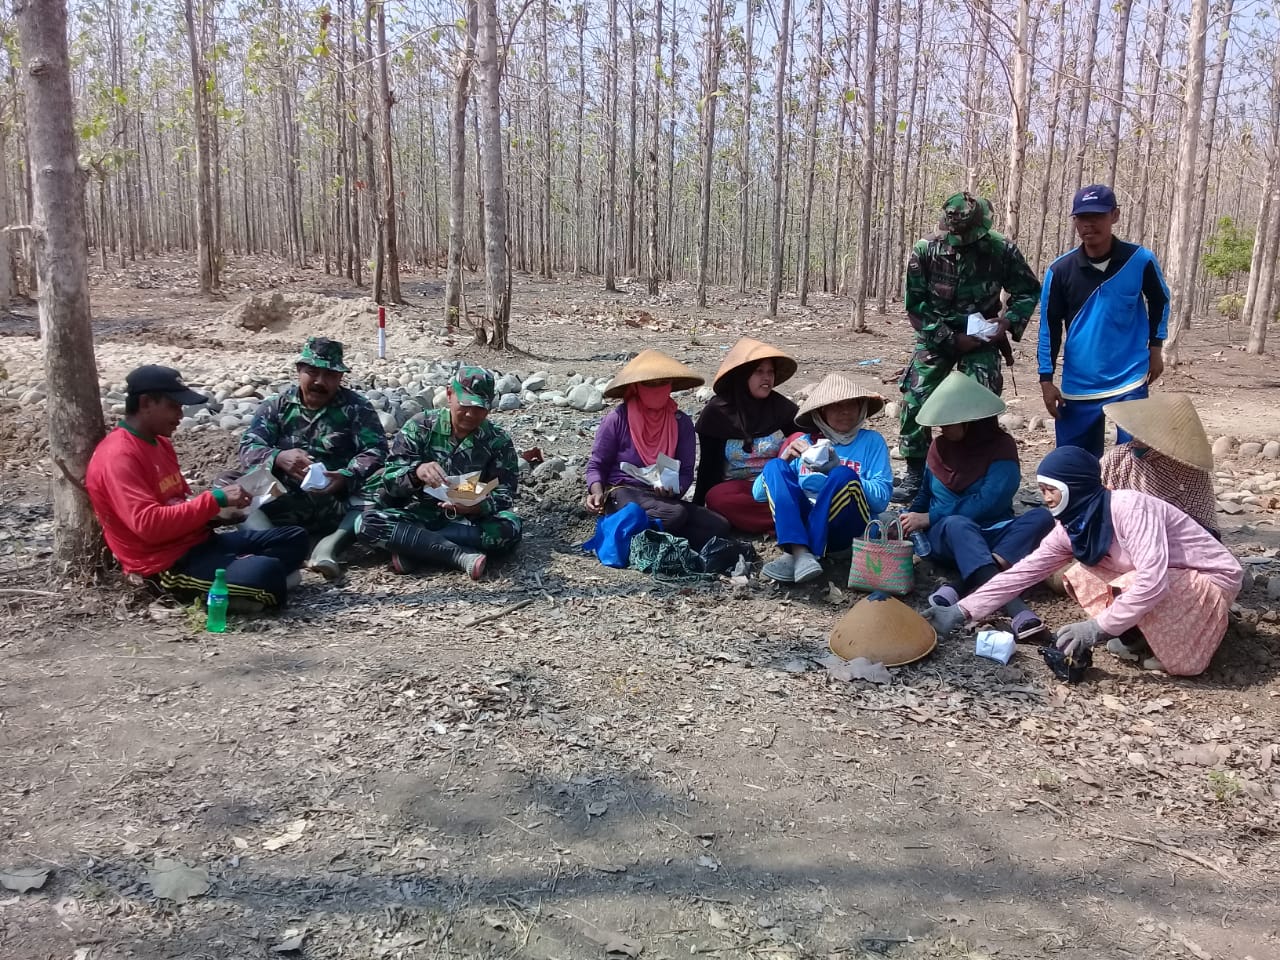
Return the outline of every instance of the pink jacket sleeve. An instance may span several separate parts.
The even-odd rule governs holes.
[[[1143,501],[1138,501],[1135,509],[1126,510],[1120,517],[1113,511],[1114,539],[1112,551],[1124,550],[1132,564],[1134,575],[1131,584],[1118,595],[1110,606],[1095,618],[1102,631],[1109,636],[1118,636],[1134,625],[1158,603],[1169,588],[1169,553],[1168,536],[1159,515],[1143,507]]]
[[[993,613],[1007,602],[1073,560],[1069,538],[1060,523],[1055,525],[1053,529],[1033,552],[1007,570],[994,577],[983,586],[962,600],[960,607],[970,619],[981,619]]]

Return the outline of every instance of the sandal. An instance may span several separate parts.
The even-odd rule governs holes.
[[[1017,642],[1025,642],[1044,632],[1045,626],[1042,620],[1031,610],[1023,610],[1011,618],[1011,628]]]
[[[928,603],[934,606],[945,607],[953,606],[958,603],[960,598],[955,588],[948,584],[941,587],[929,595],[928,599]]]

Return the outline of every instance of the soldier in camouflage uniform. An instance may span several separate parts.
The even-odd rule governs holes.
[[[263,520],[270,525],[300,525],[319,540],[311,554],[309,565],[330,580],[341,574],[337,553],[354,538],[355,524],[365,504],[362,487],[383,464],[388,452],[388,439],[377,414],[367,399],[342,385],[342,375],[347,372],[341,342],[321,337],[310,337],[304,345],[297,363],[299,383],[261,403],[242,438],[237,456],[246,469],[264,464],[285,487],[285,494],[262,508]],[[313,462],[323,465],[328,483],[322,490],[302,491],[301,484]]]
[[[901,381],[900,450],[908,468],[892,499],[896,502],[910,502],[918,491],[931,438],[929,429],[918,424],[915,417],[923,403],[953,369],[959,370],[997,394],[1002,392],[1001,354],[1011,365],[1013,353],[1007,337],[1020,340],[1039,299],[1040,283],[1015,245],[992,227],[992,210],[989,201],[962,191],[945,200],[938,235],[914,244],[906,275],[905,306],[916,335],[916,347]],[[989,342],[967,334],[968,316],[974,312],[998,323],[999,331]],[[1002,304],[1001,290],[1008,294],[1008,302]]]
[[[374,502],[359,521],[360,538],[391,553],[393,569],[400,573],[412,572],[421,566],[456,568],[478,580],[483,575],[488,555],[513,550],[522,537],[522,522],[513,510],[519,479],[517,456],[510,435],[487,418],[496,391],[492,375],[480,367],[462,366],[448,388],[448,408],[421,413],[408,421],[394,439],[386,466],[367,483],[366,495]],[[477,471],[481,482],[497,479],[498,484],[483,501],[471,506],[445,504],[423,489],[443,485],[445,478]]]

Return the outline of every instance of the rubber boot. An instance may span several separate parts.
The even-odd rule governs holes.
[[[352,509],[347,511],[336,530],[319,540],[313,548],[308,563],[309,567],[320,574],[327,580],[336,580],[341,576],[342,570],[338,556],[355,537],[356,525],[361,515],[361,511]]]
[[[915,499],[921,488],[925,462],[923,458],[907,458],[907,468],[901,480],[894,487],[891,502],[896,503],[909,504]]]
[[[479,580],[483,575],[487,559],[483,553],[469,552],[438,532],[430,531],[411,523],[400,522],[395,525],[388,543],[388,548],[392,554],[393,567],[399,572],[411,572],[414,562],[435,567],[455,568],[467,573],[473,580]]]

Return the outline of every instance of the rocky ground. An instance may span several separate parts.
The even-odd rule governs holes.
[[[1223,526],[1250,573],[1225,643],[1206,676],[1191,681],[1144,673],[1103,653],[1085,685],[1060,686],[1028,646],[1006,667],[973,656],[972,638],[955,640],[883,683],[839,680],[820,665],[830,625],[856,600],[837,562],[820,585],[789,591],[764,582],[669,585],[602,567],[576,549],[593,525],[579,506],[581,465],[602,412],[598,389],[633,350],[657,346],[709,375],[741,333],[783,344],[802,361],[793,396],[836,368],[891,382],[906,353],[905,320],[892,309],[858,337],[844,329],[846,302],[822,294],[768,322],[759,299],[722,293],[702,312],[680,284],[651,299],[635,285],[612,297],[585,283],[518,281],[513,354],[495,354],[438,331],[440,278],[406,277],[411,303],[390,313],[389,359],[376,360],[373,307],[332,277],[256,261],[232,264],[228,302],[198,300],[186,264],[156,261],[94,280],[94,311],[105,417],[115,417],[124,373],[139,362],[169,362],[217,398],[210,410],[191,410],[175,441],[197,487],[231,463],[238,434],[257,401],[287,381],[302,337],[321,332],[347,341],[353,381],[374,396],[389,430],[436,399],[453,362],[481,362],[502,374],[504,409],[494,415],[523,451],[539,447],[545,462],[521,482],[527,543],[478,586],[445,574],[405,580],[358,551],[345,582],[333,587],[308,574],[287,615],[239,622],[224,636],[204,634],[198,615],[117,589],[64,589],[48,580],[50,466],[45,459],[39,350],[28,316],[0,321],[0,580],[0,957],[674,957],[1280,957],[1276,885],[1280,796],[1279,460],[1280,384],[1268,362],[1236,352],[1218,330],[1195,328],[1190,359],[1165,386],[1193,394],[1216,443]],[[1028,467],[1050,448],[1028,348],[1009,386],[1009,419]],[[1044,590],[1033,603],[1053,623],[1072,616],[1066,601]],[[916,605],[941,572],[920,567]]]

